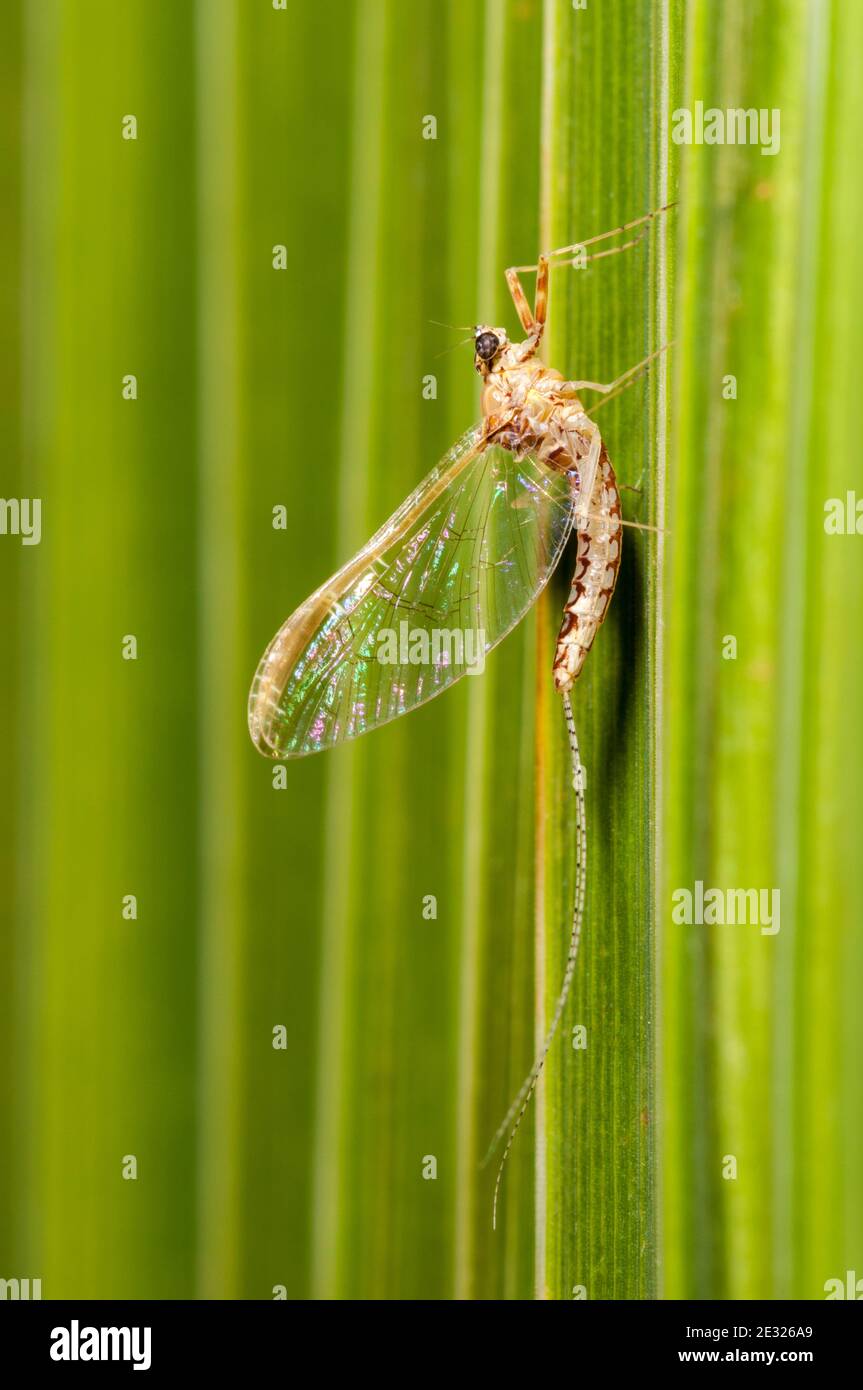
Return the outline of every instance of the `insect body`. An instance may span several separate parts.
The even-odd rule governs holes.
[[[578,394],[588,389],[610,395],[633,379],[652,359],[648,358],[613,382],[568,381],[537,358],[546,320],[549,265],[579,252],[580,263],[628,249],[642,236],[585,258],[583,248],[650,221],[656,212],[614,230],[541,257],[536,267],[516,267],[505,272],[526,339],[511,344],[504,330],[481,326],[474,331],[475,364],[484,379],[482,423],[469,431],[352,560],[305,601],[279,630],[261,660],[250,693],[248,716],[251,739],[262,753],[276,760],[304,756],[353,738],[425,703],[471,670],[465,638],[470,635],[486,654],[511,630],[537,598],[557,564],[573,526],[578,534],[578,560],[554,658],[554,684],[564,694],[578,675],[610,599],[620,561],[621,519],[616,480],[597,426]],[[536,271],[535,307],[531,310],[518,278],[524,270]],[[410,643],[398,643],[395,657],[389,637],[404,621]]]
[[[542,364],[535,354],[543,326],[534,320],[525,343],[508,344],[504,330],[481,327],[476,330],[476,367],[486,379],[481,401],[484,415],[499,444],[519,457],[529,453],[551,470],[563,473],[572,480],[574,519],[579,538],[576,568],[556,647],[553,668],[554,687],[561,693],[569,691],[581,670],[597,630],[605,615],[615,586],[621,558],[621,509],[615,474],[596,425],[585,412],[572,383],[567,383],[559,372]]]
[[[344,742],[418,707],[476,668],[470,652],[486,655],[527,612],[552,575],[573,529],[577,536],[576,566],[554,653],[553,681],[563,698],[576,797],[576,884],[569,951],[562,987],[544,1043],[491,1146],[509,1134],[495,1185],[494,1212],[503,1167],[565,1007],[578,950],[585,894],[586,842],[583,778],[569,694],[609,607],[621,560],[622,516],[615,474],[596,424],[580,399],[585,389],[611,396],[646,367],[650,357],[610,384],[569,380],[541,362],[538,352],[545,327],[550,264],[584,263],[635,246],[655,212],[608,233],[540,257],[537,266],[512,268],[505,273],[525,337],[511,343],[504,329],[481,325],[473,330],[475,368],[483,379],[481,423],[468,432],[353,559],[306,600],[277,632],[259,664],[249,698],[249,730],[257,749],[274,760],[304,756]],[[583,248],[640,225],[643,230],[635,239],[585,258]],[[531,310],[518,277],[524,271],[536,271],[535,304]]]

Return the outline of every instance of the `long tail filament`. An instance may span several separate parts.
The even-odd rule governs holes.
[[[574,720],[568,690],[563,695],[564,709],[569,738],[576,803],[576,874],[574,900],[569,949],[563,980],[551,1023],[536,1059],[493,1139],[483,1162],[487,1163],[504,1135],[508,1137],[496,1177],[493,1202],[493,1225],[495,1229],[499,1191],[505,1165],[523,1117],[537,1083],[568,999],[579,949],[585,901],[587,841],[584,778]]]

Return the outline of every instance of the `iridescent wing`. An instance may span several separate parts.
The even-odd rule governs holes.
[[[479,426],[466,434],[355,557],[302,604],[277,633],[260,662],[249,697],[249,729],[260,752],[275,759],[304,756],[355,737],[427,702],[466,674],[481,670],[487,653],[514,627],[540,594],[558,562],[572,526],[576,498],[574,478],[551,471],[531,456],[518,460],[502,448],[485,442]]]

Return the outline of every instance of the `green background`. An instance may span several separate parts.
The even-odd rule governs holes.
[[[0,535],[0,883],[0,1278],[41,1278],[43,1297],[288,1298],[823,1298],[825,1281],[863,1268],[863,1042],[860,854],[863,539],[825,534],[824,501],[860,486],[859,377],[863,357],[862,6],[849,0],[457,0],[127,0],[9,0],[0,13],[0,229],[2,496],[42,498],[42,543]],[[626,492],[625,514],[663,530],[626,533],[619,591],[573,702],[587,771],[590,863],[585,938],[570,1010],[505,1175],[498,1231],[490,1229],[494,1167],[478,1163],[529,1063],[558,989],[569,936],[574,806],[550,656],[571,562],[481,677],[354,747],[288,766],[283,790],[247,739],[244,703],[258,657],[285,616],[366,538],[477,416],[477,380],[459,335],[430,321],[514,323],[502,272],[547,248],[607,230],[678,196],[682,202],[634,252],[554,275],[545,358],[569,376],[609,380],[673,337],[673,352],[598,417]],[[710,886],[781,889],[781,931],[673,924],[670,894],[700,879]],[[695,102],[781,111],[781,148],[674,145],[670,113]]]

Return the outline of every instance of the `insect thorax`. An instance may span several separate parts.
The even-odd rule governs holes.
[[[557,385],[564,380],[560,372],[545,365],[535,358],[524,361],[510,364],[505,361],[487,376],[482,395],[482,411],[492,427],[499,423],[501,427],[495,434],[495,441],[518,457],[531,453],[556,470],[567,472],[574,462],[571,434],[575,419],[581,412],[580,402],[562,398]]]

